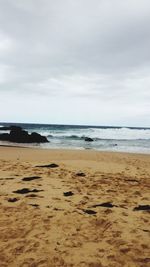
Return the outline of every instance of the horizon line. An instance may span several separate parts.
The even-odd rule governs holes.
[[[56,126],[60,125],[61,126],[76,126],[81,127],[79,126],[88,127],[93,127],[108,128],[125,128],[140,129],[140,128],[143,129],[150,129],[150,127],[146,126],[135,126],[119,125],[99,125],[83,124],[72,124],[56,123],[44,123],[28,122],[0,122],[0,124],[24,124],[39,125],[43,125],[48,126],[52,125]]]

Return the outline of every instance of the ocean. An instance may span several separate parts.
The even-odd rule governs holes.
[[[111,151],[141,153],[150,153],[150,128],[126,127],[99,126],[93,126],[71,125],[64,125],[42,124],[35,124],[13,123],[5,123],[1,122],[0,127],[4,126],[17,125],[28,131],[30,133],[35,131],[36,132],[47,137],[50,143],[38,144],[23,144],[23,146],[30,146],[43,148],[50,149],[58,148],[67,149],[91,149],[103,151]],[[89,142],[85,141],[85,137],[89,137],[93,139],[93,142]],[[8,144],[8,143],[0,141],[0,144]],[[4,131],[0,131],[1,134]]]

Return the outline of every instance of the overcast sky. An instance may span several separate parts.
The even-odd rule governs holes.
[[[0,0],[0,121],[19,122],[53,123],[76,124],[108,125],[150,126],[150,0],[144,0],[29,0]]]

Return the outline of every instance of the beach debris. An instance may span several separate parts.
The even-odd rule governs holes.
[[[82,177],[85,177],[87,175],[83,172],[78,172],[77,171],[76,176]]]
[[[139,183],[139,181],[134,179],[128,179],[124,181],[130,182],[134,182]]]
[[[31,177],[25,177],[21,180],[24,181],[30,181],[42,178],[39,176],[33,176]]]
[[[149,263],[150,262],[150,258],[138,258],[137,261],[144,263]],[[146,265],[141,265],[144,266]]]
[[[140,229],[145,232],[150,232],[150,230],[144,229]]]
[[[16,198],[10,198],[9,197],[8,202],[13,202],[11,203],[16,202],[20,199]]]
[[[67,196],[71,196],[75,194],[71,191],[67,191],[69,192],[65,192],[63,193],[65,197],[66,196],[67,198]]]
[[[22,188],[24,189],[18,189],[20,190],[13,191],[13,193],[22,194],[26,194],[32,192],[34,193],[43,191],[44,190],[33,189],[33,190],[26,188]]]
[[[94,215],[98,212],[92,210],[86,209],[84,209],[83,212],[90,215]]]
[[[42,165],[38,165],[34,167],[47,168],[55,168],[59,167],[59,165],[54,163],[50,163],[52,164]]]
[[[58,208],[54,207],[56,208],[53,208],[53,210],[58,211],[64,211],[64,209]]]
[[[40,206],[37,204],[28,204],[31,206],[38,208]]]
[[[40,133],[32,132],[31,134],[27,133],[29,132],[24,130],[20,127],[16,126],[11,126],[10,129],[10,133],[6,133],[0,134],[0,140],[3,141],[8,141],[18,143],[44,143],[49,142],[46,137],[39,134]]]
[[[93,142],[94,140],[93,139],[89,137],[85,137],[84,140],[84,141],[89,142]]]
[[[114,205],[110,202],[103,202],[105,203],[98,204],[91,206],[93,208],[100,207],[104,207],[111,208],[116,207],[118,206]]]
[[[143,211],[141,210],[146,211],[150,211],[150,205],[140,205],[136,207],[132,210],[135,211]]]

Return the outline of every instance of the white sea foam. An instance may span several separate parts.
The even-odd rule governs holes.
[[[94,138],[108,139],[123,140],[129,140],[146,139],[150,139],[150,129],[138,129],[122,128],[116,129],[118,128],[107,128],[105,129],[91,128],[91,131],[90,136]]]
[[[120,128],[104,128],[106,129],[100,128],[87,128],[85,129],[73,129],[65,130],[59,131],[61,130],[57,130],[37,131],[41,134],[45,136],[49,136],[52,135],[53,137],[60,138],[71,137],[75,136],[79,138],[85,137],[83,136],[94,138],[92,139],[97,139],[116,140],[133,140],[146,139],[146,140],[150,139],[150,129],[140,129]]]
[[[41,125],[30,125],[26,124],[25,126],[20,125],[30,133],[33,132],[37,132],[47,137],[50,142],[48,143],[38,145],[45,148],[58,148],[89,149],[93,149],[106,151],[120,151],[133,152],[146,153],[150,153],[150,129],[138,128],[124,128],[126,127],[118,128],[114,128],[108,127],[102,128],[94,127],[72,126],[50,125],[45,126]],[[94,142],[85,142],[84,137],[89,137],[94,139]],[[3,133],[3,131],[0,132]]]

